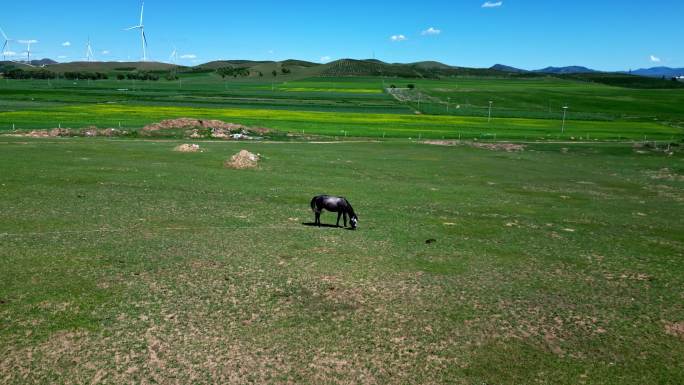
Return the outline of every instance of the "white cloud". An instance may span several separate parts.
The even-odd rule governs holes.
[[[65,55],[61,55],[56,57],[59,59],[65,59],[69,57]]]
[[[326,56],[321,57],[320,60],[321,63],[326,63],[331,61],[331,57],[326,55]]]
[[[66,41],[61,44],[64,47],[69,47],[73,44],[69,41]]]
[[[398,34],[400,35],[394,35],[390,37],[391,40],[395,42],[399,42],[407,40],[406,36],[402,34]]]
[[[426,30],[422,31],[422,33],[420,33],[424,36],[429,35],[437,35],[441,34],[441,30],[433,27],[431,27]]]
[[[108,50],[104,50],[100,53],[103,55],[109,55],[110,53],[110,51]]]
[[[36,40],[18,40],[18,43],[23,44],[36,44],[39,42]]]
[[[503,1],[494,2],[490,1],[486,1],[482,6],[482,8],[497,8],[502,6],[503,5]]]
[[[3,55],[9,57],[13,57],[17,56],[17,53],[13,51],[5,51],[4,50]]]
[[[197,55],[193,54],[185,54],[180,56],[181,59],[196,59],[197,57]]]
[[[275,51],[271,49],[272,50],[268,50],[267,53],[271,55],[275,53]]]
[[[650,55],[650,61],[656,63],[662,62],[660,58],[653,55]]]

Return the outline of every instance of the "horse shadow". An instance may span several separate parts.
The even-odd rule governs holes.
[[[336,228],[348,230],[354,231],[352,230],[355,230],[349,227],[343,228],[345,227],[328,224],[323,224],[319,225],[313,222],[303,222],[302,224],[303,226],[312,227],[332,228]]]

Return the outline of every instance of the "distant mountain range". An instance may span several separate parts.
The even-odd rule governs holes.
[[[30,65],[37,67],[58,64],[58,62],[48,58],[43,58],[45,59],[35,60],[31,60]],[[18,64],[14,62],[4,61],[0,61],[0,64]],[[19,64],[26,64],[25,60],[17,63]]]
[[[661,77],[665,76],[667,78],[684,76],[684,68],[676,68],[664,67],[656,67],[645,69],[640,69],[633,71],[624,73],[629,73],[633,75],[637,75],[651,77]]]
[[[309,76],[382,76],[407,77],[476,76],[532,76],[555,75],[584,75],[608,73],[581,66],[551,67],[535,70],[526,70],[502,64],[497,64],[489,68],[473,68],[453,66],[434,61],[427,61],[412,63],[387,63],[373,59],[364,60],[350,59],[342,59],[324,64],[291,59],[278,62],[274,61],[224,60],[210,62],[193,67],[182,67],[200,71],[213,70],[223,67],[244,67],[261,76],[275,71],[280,72],[284,68],[290,69],[287,74],[298,77]],[[177,67],[171,64],[155,62],[80,62],[62,63],[46,58],[39,60],[32,60],[31,65],[35,67],[45,67],[57,72],[74,71],[103,71],[126,70],[161,71]],[[684,76],[684,68],[655,67],[630,71],[611,72],[615,74],[627,74],[658,78],[663,77],[667,78]],[[10,65],[18,63],[0,62],[0,64]]]
[[[532,71],[534,72],[550,74],[574,74],[591,73],[598,72],[600,71],[593,70],[585,67],[579,66],[568,66],[566,67],[547,67],[543,69]]]
[[[528,73],[551,74],[555,74],[559,75],[566,74],[574,74],[595,73],[600,71],[593,70],[585,67],[579,66],[555,67],[547,67],[542,69],[536,70],[531,70],[531,71],[500,64],[496,64],[489,69],[505,72],[514,73]]]
[[[529,71],[513,67],[500,64],[496,64],[489,69],[505,72],[514,73],[531,73],[564,75],[575,74],[608,73],[610,72],[594,70],[583,66],[553,67],[547,67],[542,69]],[[630,71],[619,71],[614,73],[629,74],[650,77],[664,77],[668,78],[684,76],[684,68],[673,68],[660,66],[662,67],[657,67],[641,69]]]

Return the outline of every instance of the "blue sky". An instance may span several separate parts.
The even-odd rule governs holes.
[[[149,42],[149,55],[153,60],[168,61],[175,44],[182,64],[193,64],[219,59],[241,59],[276,60],[295,58],[319,62],[343,58],[376,58],[390,62],[410,62],[424,60],[435,60],[458,66],[486,67],[499,63],[530,69],[548,66],[583,65],[602,70],[613,70],[657,66],[684,67],[684,51],[682,44],[684,33],[684,2],[671,0],[652,2],[638,0],[622,1],[576,1],[468,0],[406,2],[392,1],[279,1],[241,2],[210,0],[178,1],[146,0],[145,5],[145,27]],[[134,31],[124,32],[124,28],[138,24],[140,0],[94,1],[77,0],[67,1],[22,0],[3,4],[0,10],[0,25],[12,39],[38,40],[31,48],[34,57],[48,57],[61,61],[84,60],[87,40],[90,35],[96,60],[138,60],[142,57],[139,34]],[[19,55],[26,50],[26,44],[13,43],[9,50]]]

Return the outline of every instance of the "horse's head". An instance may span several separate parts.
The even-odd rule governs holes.
[[[350,222],[352,229],[356,229],[358,222],[358,217],[355,215],[350,218]]]

